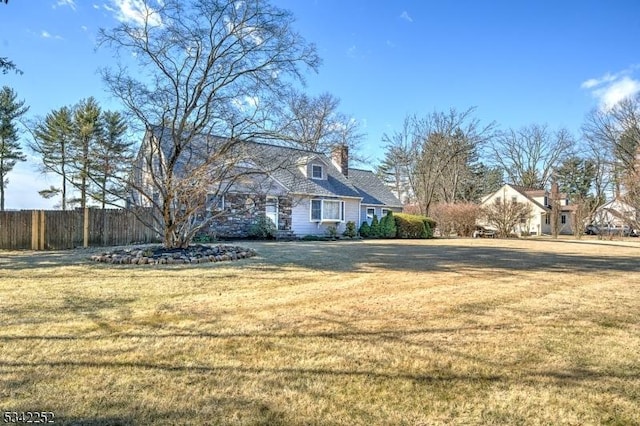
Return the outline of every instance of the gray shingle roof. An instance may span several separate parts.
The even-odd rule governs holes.
[[[373,172],[364,170],[349,168],[349,180],[358,190],[358,191],[363,198],[363,204],[382,205],[397,207],[402,207],[402,203],[398,199],[389,189]]]
[[[349,169],[349,178],[345,177],[334,165],[328,156],[324,154],[303,149],[256,142],[245,142],[238,143],[234,148],[234,156],[236,160],[245,164],[254,164],[285,187],[289,192],[314,196],[363,198],[363,203],[369,204],[394,206],[401,207],[401,203],[375,174],[369,171],[354,169]],[[215,149],[217,144],[224,144],[224,139],[212,136],[201,136],[193,139],[187,157],[196,159],[204,153]],[[327,179],[312,179],[306,176],[302,170],[310,160],[323,163]],[[160,136],[162,149],[167,156],[171,147],[171,142],[167,134]],[[156,135],[160,133],[157,128],[153,130]]]

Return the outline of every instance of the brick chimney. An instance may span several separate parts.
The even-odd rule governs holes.
[[[331,156],[333,164],[338,168],[345,177],[348,177],[349,159],[348,151],[348,147],[344,144],[340,144],[335,146],[332,150],[332,156]]]

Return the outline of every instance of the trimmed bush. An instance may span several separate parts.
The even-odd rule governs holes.
[[[430,224],[430,223],[434,223],[435,224],[436,223],[427,219],[430,219],[425,217],[423,221],[423,231],[420,238],[427,239],[433,238],[433,229]]]
[[[345,226],[347,227],[343,233],[343,236],[351,238],[353,238],[357,236],[356,226],[355,222],[351,221],[348,221]]]
[[[397,227],[395,221],[392,210],[387,213],[383,218],[380,223],[380,236],[383,238],[396,238],[397,234]]]
[[[276,227],[272,220],[264,216],[260,216],[255,223],[251,225],[250,229],[248,231],[248,235],[250,238],[263,239],[274,239],[276,236]]]
[[[326,229],[326,234],[328,238],[332,239],[336,239],[338,235],[337,225],[329,225]]]
[[[359,229],[359,233],[361,237],[366,238],[370,237],[371,229],[367,221],[363,221]]]
[[[436,225],[434,220],[425,216],[400,213],[393,214],[394,215],[398,238],[433,238],[433,229]]]
[[[379,238],[380,236],[380,226],[379,221],[377,217],[374,213],[373,217],[372,222],[370,226],[370,234],[369,236],[373,238]]]

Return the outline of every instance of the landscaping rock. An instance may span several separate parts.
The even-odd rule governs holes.
[[[166,249],[161,246],[152,246],[144,248],[137,247],[114,250],[90,256],[91,260],[98,262],[116,264],[151,265],[197,264],[210,262],[233,261],[252,257],[256,255],[255,250],[236,246],[226,245],[220,245],[212,246],[199,244],[190,246],[184,249]]]

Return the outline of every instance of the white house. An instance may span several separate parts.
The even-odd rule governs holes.
[[[640,211],[634,207],[617,197],[615,199],[599,207],[594,214],[593,224],[599,227],[611,229],[622,229],[626,226],[635,229],[640,221]]]
[[[497,202],[507,201],[523,203],[527,204],[531,206],[531,214],[529,218],[524,218],[514,227],[513,232],[519,235],[536,235],[551,234],[551,196],[550,192],[543,189],[535,189],[509,184],[505,184],[495,192],[482,198],[481,202],[483,206],[489,206]],[[573,206],[570,205],[568,197],[560,192],[559,196],[561,209],[560,216],[560,234],[572,234]],[[480,225],[490,226],[487,222]]]

